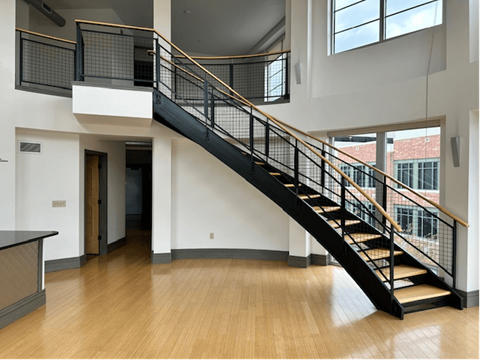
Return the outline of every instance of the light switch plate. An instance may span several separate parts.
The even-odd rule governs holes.
[[[66,207],[66,200],[55,200],[53,201],[52,202],[52,207]]]

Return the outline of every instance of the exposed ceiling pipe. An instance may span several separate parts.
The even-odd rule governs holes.
[[[44,0],[25,0],[26,2],[34,7],[38,10],[57,25],[62,28],[66,23],[65,19],[62,17],[47,5],[42,1]]]

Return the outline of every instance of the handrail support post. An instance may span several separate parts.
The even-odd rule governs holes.
[[[389,268],[390,266],[390,276],[389,280],[390,286],[391,301],[391,305],[393,308],[394,296],[394,265],[395,261],[394,254],[394,238],[395,230],[392,223],[390,230],[390,257],[389,261],[390,261]]]

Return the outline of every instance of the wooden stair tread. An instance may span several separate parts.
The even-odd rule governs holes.
[[[433,298],[445,296],[452,294],[450,291],[439,288],[426,284],[422,284],[414,286],[400,289],[394,291],[394,295],[401,304]]]
[[[323,208],[319,206],[314,206],[313,208],[317,213],[321,213],[330,212],[336,211],[341,209],[341,207],[337,206],[324,206]]]
[[[275,172],[270,172],[269,174],[272,176],[281,176],[281,173]]]
[[[400,265],[394,266],[394,280],[416,276],[421,275],[427,273],[427,269],[424,269],[402,264]],[[380,270],[374,270],[378,277],[384,281],[385,281],[385,276],[388,281],[390,280],[390,268],[385,268]]]
[[[346,237],[346,241],[350,244],[353,244],[355,239],[355,242],[360,243],[379,238],[382,238],[382,235],[377,234],[363,233],[352,233],[354,234],[350,234]]]
[[[328,223],[334,228],[339,228],[341,223],[341,220],[339,219],[337,220],[329,220]],[[345,223],[346,227],[347,226],[358,224],[362,222],[359,220],[346,220]]]
[[[317,198],[318,198],[322,195],[316,194],[311,194],[309,195],[303,194],[297,196],[299,197],[299,198],[303,200]]]
[[[293,184],[285,184],[284,183],[285,187],[290,188],[296,186]],[[302,186],[302,184],[299,184],[299,186]]]
[[[371,249],[364,252],[360,252],[359,254],[365,262],[366,261],[370,261],[366,254],[373,260],[388,258],[390,257],[390,250],[388,249],[381,248],[377,248],[375,249]],[[400,255],[403,254],[403,251],[396,250],[395,252],[394,250],[394,256]]]
[[[265,165],[265,163],[261,162],[256,162],[254,163],[261,166]]]

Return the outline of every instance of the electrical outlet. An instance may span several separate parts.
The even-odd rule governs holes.
[[[214,239],[214,233],[210,233],[210,238],[211,240]]]
[[[52,207],[66,207],[66,200],[55,200],[53,201],[52,202]]]

